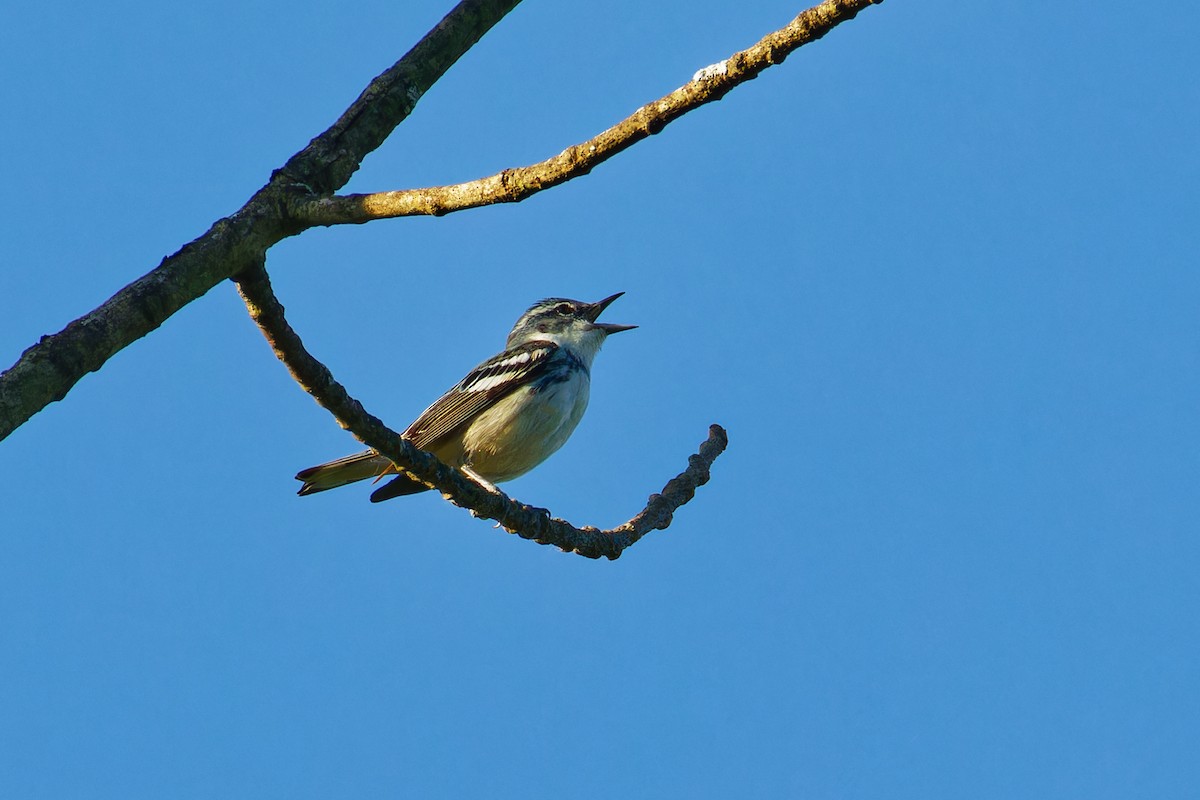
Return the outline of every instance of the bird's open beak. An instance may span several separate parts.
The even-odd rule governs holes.
[[[594,328],[604,330],[607,334],[611,334],[636,328],[636,325],[625,325],[609,323],[599,323],[595,321],[607,307],[618,298],[624,294],[624,292],[619,292],[590,305],[586,312],[586,316],[592,323]]]

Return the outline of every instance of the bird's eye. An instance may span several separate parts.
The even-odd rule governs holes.
[[[555,311],[560,315],[565,316],[570,316],[573,312],[573,307],[568,303],[560,303],[555,307]]]

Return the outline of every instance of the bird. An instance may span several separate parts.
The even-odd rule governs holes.
[[[518,318],[507,338],[504,350],[473,368],[465,377],[428,407],[401,435],[413,445],[438,457],[494,491],[493,484],[513,480],[538,466],[563,445],[577,427],[589,402],[591,364],[607,337],[638,326],[596,322],[601,313],[625,292],[619,292],[593,304],[565,298],[547,298],[532,305]],[[297,494],[304,496],[372,478],[396,476],[369,495],[372,503],[425,491],[430,487],[396,468],[391,461],[372,449],[299,471],[295,478],[303,483]]]

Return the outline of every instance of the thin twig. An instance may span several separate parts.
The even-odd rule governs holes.
[[[708,481],[711,465],[727,445],[727,435],[719,425],[710,426],[709,435],[696,454],[690,457],[687,469],[668,482],[661,493],[651,495],[645,508],[624,524],[605,531],[591,526],[577,528],[565,520],[551,517],[548,511],[513,500],[502,492],[492,492],[430,454],[416,448],[369,413],[334,378],[330,371],[310,354],[286,320],[284,308],[275,295],[262,261],[234,278],[250,314],[276,355],[303,388],[340,423],[363,443],[390,459],[393,463],[476,516],[498,521],[507,531],[542,544],[552,545],[587,557],[615,559],[650,531],[669,527],[675,511],[693,497],[697,488]]]

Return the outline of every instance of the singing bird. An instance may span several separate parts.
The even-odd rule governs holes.
[[[534,304],[518,319],[508,336],[504,351],[478,365],[420,415],[402,434],[406,440],[487,485],[515,479],[539,465],[566,442],[583,416],[589,399],[591,365],[607,336],[638,326],[596,322],[599,316],[622,292],[593,303],[553,297]],[[302,470],[295,478],[303,482],[298,494],[307,495],[366,479],[397,475],[370,495],[372,503],[424,491],[428,487],[397,469],[374,449]]]

